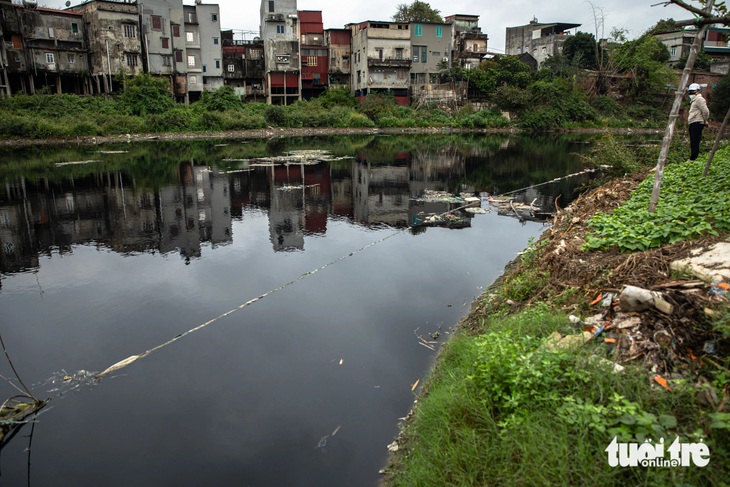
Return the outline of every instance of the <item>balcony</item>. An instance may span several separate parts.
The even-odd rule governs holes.
[[[268,14],[266,18],[267,23],[268,22],[281,22],[285,21],[284,14],[279,14],[273,13],[275,14]]]
[[[394,68],[410,68],[412,63],[411,59],[406,59],[384,58],[383,59],[377,58],[367,58],[367,64],[369,68],[379,67]]]

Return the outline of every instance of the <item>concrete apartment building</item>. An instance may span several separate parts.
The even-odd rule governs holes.
[[[35,1],[25,1],[22,5],[14,4],[9,0],[0,0],[0,53],[2,74],[0,73],[0,94],[10,94],[20,92],[35,94],[41,87],[51,93],[64,93],[87,94],[89,90],[87,73],[89,72],[85,27],[82,14],[52,9],[38,8]]]
[[[380,93],[393,95],[399,104],[405,105],[409,104],[410,71],[412,62],[411,39],[409,24],[404,23],[369,21],[346,25],[352,31],[351,50],[351,77],[350,86],[356,97],[362,100],[370,94]]]
[[[197,101],[201,96],[203,91],[212,91],[222,87],[224,83],[223,70],[223,57],[220,24],[220,13],[218,4],[202,4],[200,0],[196,0],[195,5],[184,5],[185,44],[188,74],[187,75],[187,88],[189,101]]]
[[[89,75],[91,79],[92,94],[109,93],[120,89],[119,81],[114,79],[121,73],[127,76],[132,76],[142,73],[142,47],[137,8],[135,4],[101,0],[93,0],[69,9],[83,15],[89,53]]]
[[[453,24],[453,37],[451,62],[457,64],[461,67],[468,69],[478,67],[483,58],[488,53],[488,38],[487,34],[482,33],[478,24],[480,16],[476,15],[457,14],[445,17],[445,22]]]
[[[301,75],[302,98],[309,100],[322,94],[328,86],[329,58],[323,24],[321,11],[298,11],[300,30]]]
[[[330,88],[334,86],[349,90],[350,84],[351,37],[351,29],[325,29],[326,42],[326,46],[329,52],[329,62],[328,81]]]
[[[410,70],[411,94],[414,99],[427,85],[438,83],[440,66],[449,66],[451,59],[451,50],[453,34],[453,24],[447,23],[411,23],[409,26],[412,57],[412,62]]]
[[[259,39],[250,40],[240,39],[235,39],[235,33],[231,30],[226,30],[221,32],[224,74],[224,83],[232,88],[243,101],[265,101],[264,84],[264,76],[265,72],[263,50],[263,41]]]
[[[172,92],[177,100],[181,102],[187,101],[187,79],[188,65],[185,58],[185,50],[184,13],[182,0],[146,0],[137,3],[142,37],[142,61],[144,71],[153,75],[169,78]]]
[[[297,11],[296,0],[262,0],[260,12],[260,33],[264,42],[265,88],[268,104],[288,105],[301,99],[300,55],[299,26]]]
[[[506,28],[506,36],[505,51],[506,55],[518,56],[524,53],[532,54],[539,66],[549,57],[562,52],[562,45],[569,36],[571,29],[575,29],[582,24],[560,23],[539,23],[535,17],[526,25]]]

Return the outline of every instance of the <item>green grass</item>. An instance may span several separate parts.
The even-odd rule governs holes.
[[[729,476],[728,430],[706,428],[707,416],[694,405],[692,387],[677,387],[672,393],[653,387],[641,367],[628,367],[620,374],[612,373],[611,367],[590,359],[593,354],[601,354],[603,347],[591,343],[576,350],[549,350],[539,346],[552,331],[575,332],[564,316],[541,306],[516,315],[490,320],[487,332],[477,338],[458,333],[444,348],[423,395],[418,401],[413,419],[404,428],[405,446],[395,456],[383,483],[388,486],[565,485],[668,485],[680,483],[694,485],[721,485]],[[659,439],[658,434],[671,439],[678,435],[685,441],[698,441],[700,435],[711,450],[711,464],[705,468],[648,469],[644,468],[610,468],[604,451],[614,436],[627,440]]]

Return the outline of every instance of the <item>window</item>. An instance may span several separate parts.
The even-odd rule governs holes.
[[[54,28],[52,27],[48,27],[48,37],[50,38],[54,38],[55,36]]]
[[[188,12],[188,22],[191,23],[197,23],[197,19],[196,14],[192,12]]]
[[[172,27],[172,32],[174,37],[180,37],[180,26],[177,24],[173,24]]]
[[[172,56],[164,55],[162,56],[163,66],[171,66],[172,64]]]
[[[211,21],[213,22],[217,22],[218,20],[218,14],[216,13],[211,13]]]
[[[197,76],[195,75],[191,75],[190,78],[190,84],[197,84]]]
[[[187,63],[189,67],[195,67],[196,65],[196,61],[195,56],[193,56],[189,55],[188,57],[187,55]]]
[[[126,59],[126,62],[127,66],[134,67],[138,66],[138,58],[136,54],[127,54],[125,55]]]
[[[218,59],[215,60],[215,65],[216,69],[220,69],[221,65],[221,61]]]
[[[154,30],[158,30],[158,31],[162,30],[162,17],[160,16],[153,15],[151,18],[152,29]]]
[[[279,34],[284,34],[284,30],[285,26],[283,25],[277,25],[276,28],[276,33]]]
[[[75,65],[76,55],[72,53],[68,53],[70,54],[67,54],[67,61],[70,66],[74,66]]]
[[[180,50],[176,50],[175,53],[175,58],[176,62],[182,62],[183,60],[183,52]]]
[[[214,45],[218,45],[219,43],[219,39],[218,37],[214,37],[213,39],[213,43]]]
[[[413,46],[413,63],[427,63],[427,46]]]
[[[676,56],[676,46],[672,46],[671,51],[671,56],[674,57]]]
[[[72,23],[71,25],[72,29],[72,33],[77,34],[79,32],[78,25],[77,23]]]
[[[422,30],[422,24],[415,24],[414,27],[414,35],[417,36],[421,36],[423,35]]]
[[[207,65],[204,64],[202,67],[203,74],[204,73],[208,72],[207,71]]]
[[[404,49],[402,48],[396,48],[395,51],[395,56],[396,60],[400,60],[404,59],[403,52],[404,54]]]
[[[124,37],[131,38],[136,38],[136,26],[131,24],[125,24],[124,27]]]
[[[275,12],[274,3],[274,1],[273,0],[269,0],[268,3],[268,11],[271,13]]]
[[[194,43],[194,33],[192,32],[186,32],[186,41],[189,43]]]
[[[54,53],[46,53],[46,63],[50,64],[54,64],[55,62],[55,57]]]
[[[436,26],[436,37],[441,38],[443,35],[442,30],[442,26]]]
[[[227,70],[230,74],[231,73],[235,72],[235,66],[236,65],[231,64],[227,65]]]
[[[169,47],[169,38],[163,38],[165,37],[161,38],[161,44],[163,49],[168,49]]]
[[[308,66],[317,66],[317,57],[315,56],[307,56],[306,61]]]

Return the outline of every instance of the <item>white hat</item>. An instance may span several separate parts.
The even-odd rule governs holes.
[[[687,89],[689,91],[700,91],[701,89],[700,85],[696,83],[693,83],[689,85]]]

